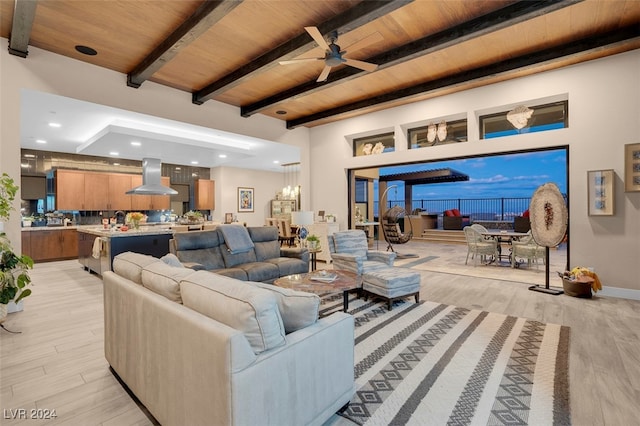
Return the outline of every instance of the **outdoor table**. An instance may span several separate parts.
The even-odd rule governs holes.
[[[524,237],[528,235],[528,233],[517,232],[513,231],[501,230],[489,230],[480,233],[486,238],[494,239],[498,241],[497,247],[499,256],[497,260],[500,261],[504,258],[510,262],[512,251],[510,250],[508,255],[503,255],[501,245],[503,243],[511,244],[511,242],[515,240],[517,241]]]

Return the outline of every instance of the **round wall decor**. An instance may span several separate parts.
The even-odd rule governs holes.
[[[532,235],[537,244],[548,247],[554,247],[561,243],[566,233],[568,218],[568,213],[565,201],[557,186],[553,183],[546,183],[538,188],[533,194],[529,209]]]

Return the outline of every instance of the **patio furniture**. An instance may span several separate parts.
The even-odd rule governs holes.
[[[382,219],[382,227],[385,240],[387,243],[387,252],[390,248],[393,253],[395,251],[392,244],[404,244],[411,240],[413,236],[413,228],[410,220],[404,220],[405,228],[409,226],[410,229],[407,233],[402,231],[398,222],[401,217],[408,219],[405,209],[398,206],[395,206],[385,212]]]
[[[334,265],[334,269],[351,271],[361,276],[366,272],[393,266],[396,256],[396,252],[389,252],[373,250],[369,250],[366,234],[363,230],[346,230],[337,232],[328,236],[329,244],[329,248]]]
[[[443,229],[448,230],[462,230],[466,226],[470,225],[470,215],[462,215],[458,209],[451,209],[443,212]]]
[[[492,256],[491,260],[499,259],[498,241],[494,239],[486,240],[479,231],[470,226],[466,226],[463,230],[466,238],[468,250],[465,261],[465,265],[467,264],[470,253],[473,260],[474,258],[474,266],[476,266],[478,257],[480,257],[482,262],[487,263],[486,256]]]
[[[542,259],[543,265],[545,261],[545,253],[546,248],[537,244],[533,238],[530,230],[526,236],[520,239],[520,241],[512,241],[512,245],[511,266],[515,268],[515,267],[519,266],[518,258],[522,259],[522,264],[526,259],[527,263],[527,266],[530,267],[532,262],[536,264],[536,268],[538,268],[538,259]]]

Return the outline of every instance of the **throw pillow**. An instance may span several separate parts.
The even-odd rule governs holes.
[[[188,307],[219,322],[229,326],[243,333],[256,354],[286,344],[284,327],[275,296],[272,292],[248,285],[241,281],[222,276],[206,271],[196,271],[180,283],[180,290],[184,306]]]
[[[175,267],[179,267],[184,268],[184,266],[180,261],[177,256],[172,253],[169,253],[159,259],[161,260],[168,265]]]
[[[316,322],[319,315],[320,297],[314,294],[285,288],[278,287],[272,284],[256,282],[247,282],[247,284],[267,290],[273,293],[276,297],[277,302],[280,314],[282,318],[285,330],[287,334],[306,327]]]
[[[453,214],[453,216],[458,217],[462,216],[461,215],[460,210],[456,208],[451,210]]]
[[[141,274],[143,286],[154,292],[163,296],[170,300],[178,303],[182,303],[180,291],[180,281],[195,272],[191,269],[180,267],[174,267],[162,262],[156,262],[144,267]]]
[[[131,252],[124,252],[114,257],[112,268],[115,273],[138,284],[142,284],[141,272],[143,268],[153,263],[160,262],[159,259],[149,255]]]

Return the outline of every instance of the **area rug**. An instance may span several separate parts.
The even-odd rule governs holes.
[[[340,415],[358,424],[375,425],[465,425],[469,424],[510,425],[570,425],[568,370],[569,328],[516,317],[429,302],[413,303],[409,301],[397,303],[390,313],[382,303],[367,302],[353,297],[348,310],[355,318],[355,378],[357,391],[346,410]],[[329,304],[341,302],[326,300],[323,309],[329,309]]]

